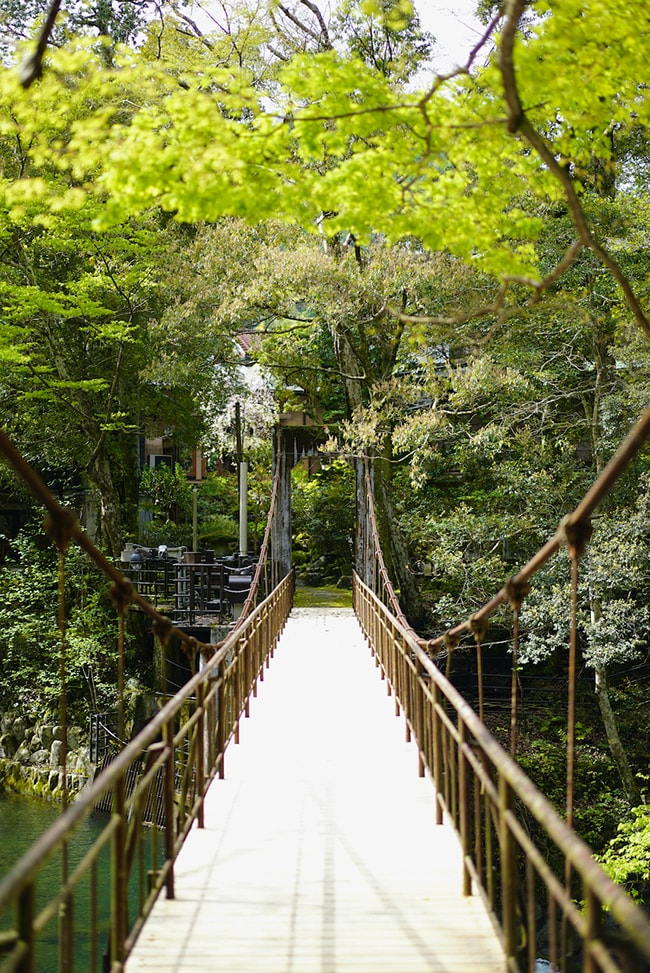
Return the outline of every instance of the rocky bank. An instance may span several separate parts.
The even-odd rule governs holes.
[[[0,786],[15,792],[34,795],[53,800],[61,799],[63,780],[61,764],[62,727],[54,724],[30,724],[24,717],[0,714]],[[80,727],[70,726],[67,731],[68,754],[67,759],[68,792],[72,794],[79,793],[93,777],[95,768],[90,760]]]

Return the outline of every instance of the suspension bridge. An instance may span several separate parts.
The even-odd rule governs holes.
[[[358,464],[357,550],[353,583],[354,614],[293,614],[287,469],[309,448],[293,440],[293,453],[279,442],[269,520],[249,596],[232,630],[217,647],[199,643],[156,610],[100,551],[47,490],[10,441],[0,432],[0,451],[49,511],[49,533],[60,552],[61,654],[65,657],[65,550],[78,543],[108,577],[118,619],[118,689],[123,689],[124,625],[133,607],[146,613],[163,648],[176,636],[192,659],[201,659],[197,672],[72,804],[66,798],[66,746],[62,746],[63,813],[0,883],[0,916],[10,920],[0,939],[0,973],[41,971],[44,940],[55,941],[58,971],[226,970],[359,973],[491,970],[530,971],[543,969],[614,973],[650,970],[650,919],[603,871],[571,827],[579,563],[589,538],[591,515],[650,435],[649,409],[585,497],[536,556],[475,614],[438,638],[422,639],[407,623],[385,567],[374,513],[372,463]],[[573,598],[569,645],[566,815],[562,819],[516,764],[518,611],[537,570],[564,547],[571,558]],[[483,723],[482,646],[491,613],[509,603],[513,618],[511,753],[505,752]],[[451,651],[468,633],[474,640],[479,678],[478,713],[460,696],[435,663],[441,647]],[[66,851],[72,836],[108,797],[113,811],[82,861],[72,864]],[[46,901],[36,897],[40,873],[57,854],[61,862],[61,889]],[[80,946],[76,902],[83,892],[90,904],[89,930]],[[99,861],[111,857],[107,888],[99,882]],[[530,821],[544,837],[544,852],[531,836]],[[104,922],[101,903],[111,899]]]

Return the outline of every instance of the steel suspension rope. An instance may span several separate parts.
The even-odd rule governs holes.
[[[267,522],[258,560],[253,577],[250,590],[242,608],[241,614],[234,627],[235,630],[241,626],[256,604],[260,583],[267,564],[267,560],[272,554],[271,548],[273,523],[276,513],[280,474],[280,468],[278,463],[273,478],[272,490]]]
[[[132,603],[153,619],[156,635],[166,634],[167,638],[172,635],[179,639],[188,651],[194,651],[198,645],[197,640],[172,624],[171,620],[157,611],[148,599],[138,593],[131,583],[93,543],[72,514],[55,499],[38,473],[24,460],[19,451],[4,431],[0,429],[0,452],[37,500],[41,502],[48,512],[47,530],[58,547],[57,536],[67,537],[69,542],[74,540],[111,582],[111,596],[119,612],[125,611]]]
[[[418,642],[424,645],[427,642],[418,635],[410,624],[404,613],[388,572],[382,550],[376,516],[376,511],[374,501],[374,492],[370,470],[369,458],[364,456],[364,470],[365,486],[368,509],[368,517],[370,524],[370,536],[372,543],[372,557],[378,573],[376,580],[376,586],[380,585],[388,601],[392,613],[402,626],[409,631]]]

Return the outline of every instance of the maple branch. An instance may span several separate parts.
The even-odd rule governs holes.
[[[39,35],[36,49],[25,57],[20,66],[19,73],[20,82],[23,88],[28,89],[34,81],[41,77],[42,73],[44,56],[60,9],[62,0],[52,0],[44,23]]]
[[[329,36],[329,32],[319,8],[310,0],[300,0],[301,4],[309,9],[317,20],[321,29],[321,38],[323,45],[326,49],[331,50],[333,46]]]
[[[581,251],[586,248],[582,240],[578,240],[569,248],[562,259],[550,273],[540,281],[533,278],[511,275],[504,276],[504,282],[509,283],[518,283],[531,288],[535,290],[535,294],[528,303],[533,304],[540,300],[543,291],[549,288],[554,282],[560,278],[563,274],[573,263]]]
[[[469,73],[478,55],[487,42],[495,31],[498,24],[503,16],[503,14],[500,10],[493,18],[479,40],[471,50],[466,61],[463,65],[458,66],[443,74],[437,74],[430,88],[423,96],[418,106],[423,108],[426,104],[434,95],[442,84],[455,78]]]
[[[505,321],[521,313],[521,308],[516,305],[504,308],[504,300],[510,285],[517,284],[533,289],[534,293],[528,302],[529,306],[536,304],[541,298],[544,292],[554,284],[573,263],[586,244],[579,239],[569,247],[563,257],[551,271],[542,279],[513,275],[504,276],[502,284],[493,303],[446,317],[438,317],[423,315],[409,315],[398,309],[388,306],[387,311],[404,323],[424,324],[446,328],[496,314],[498,320],[495,324],[479,342],[481,344],[487,343],[496,329]]]
[[[514,67],[514,45],[520,19],[526,5],[525,0],[509,0],[506,7],[506,15],[502,37],[499,61],[508,113],[508,129],[514,136],[520,136],[528,142],[562,186],[582,246],[590,249],[602,264],[607,267],[621,288],[637,323],[648,339],[650,339],[650,322],[643,311],[628,279],[618,264],[608,252],[595,238],[590,228],[566,163],[561,163],[554,153],[552,147],[534,127],[527,116],[520,98]]]

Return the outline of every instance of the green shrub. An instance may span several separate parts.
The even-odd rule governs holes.
[[[309,477],[300,469],[294,470],[292,496],[293,520],[293,540],[296,553],[296,563],[307,565],[322,561],[324,575],[333,579],[350,574],[354,555],[355,479],[354,470],[342,460],[335,460],[329,466],[323,467]]]
[[[61,638],[58,626],[58,552],[44,540],[41,527],[26,527],[11,544],[13,560],[0,569],[0,652],[3,662],[0,672],[0,707],[20,710],[28,715],[57,717],[61,695],[60,674]],[[117,620],[107,580],[75,545],[70,545],[65,558],[66,666],[67,701],[70,714],[81,724],[90,712],[115,709],[117,705]],[[131,672],[142,674],[144,663],[141,641],[128,637],[127,642],[127,665]]]
[[[198,500],[199,518],[208,517],[216,513],[226,514],[236,518],[238,512],[238,477],[234,474],[218,474],[210,473],[207,478],[200,483],[198,489]]]
[[[173,547],[182,546],[190,548],[192,540],[192,528],[190,524],[178,524],[171,520],[163,521],[152,520],[146,523],[140,529],[140,542],[147,547],[157,547],[162,544]]]
[[[142,467],[140,486],[142,493],[151,498],[157,515],[164,520],[189,514],[192,508],[192,488],[182,467],[177,463],[173,471],[165,464],[154,468]]]
[[[610,841],[605,851],[599,858],[600,862],[613,881],[624,887],[631,896],[647,905],[650,885],[650,809],[647,805],[631,809],[627,818],[619,823],[615,837]]]
[[[198,536],[200,549],[206,549],[216,548],[226,543],[237,542],[239,535],[239,526],[237,520],[225,514],[215,513],[199,524]]]

